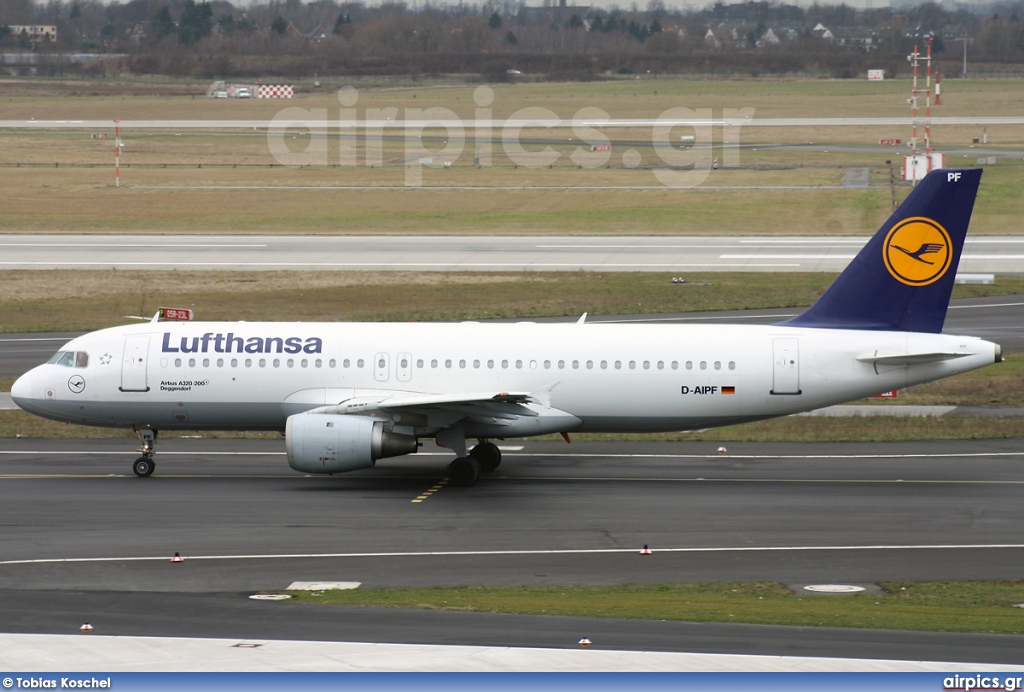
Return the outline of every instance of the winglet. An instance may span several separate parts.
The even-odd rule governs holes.
[[[815,304],[799,315],[781,324],[785,326],[941,333],[982,172],[981,169],[940,169],[931,172],[905,200]]]
[[[588,314],[587,312],[584,312],[579,319],[576,324],[578,325],[582,325],[584,324]]]

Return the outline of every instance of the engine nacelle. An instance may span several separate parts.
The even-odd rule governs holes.
[[[371,467],[377,459],[413,453],[417,448],[416,438],[384,430],[384,422],[360,416],[310,413],[306,412],[290,416],[286,420],[286,446],[288,462],[291,468],[304,473],[332,474]]]

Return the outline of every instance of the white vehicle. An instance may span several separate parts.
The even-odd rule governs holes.
[[[157,430],[180,429],[284,430],[289,464],[299,472],[331,474],[374,466],[376,459],[415,453],[420,440],[432,438],[455,454],[447,470],[452,485],[469,486],[500,464],[500,452],[492,440],[571,432],[653,432],[713,427],[788,415],[943,378],[1001,361],[1000,346],[980,339],[940,334],[981,174],[979,169],[934,171],[912,193],[815,304],[793,320],[770,326],[589,324],[582,317],[576,324],[303,323],[157,322],[105,329],[70,340],[51,360],[17,379],[12,389],[13,400],[24,410],[55,420],[87,425],[132,428],[142,437],[142,454],[133,467],[139,477],[152,474]],[[166,317],[190,317],[184,310]]]
[[[213,98],[223,98],[225,99],[229,97],[227,91],[214,91],[212,95]]]
[[[235,98],[252,98],[252,90],[247,87],[240,87],[235,90]]]

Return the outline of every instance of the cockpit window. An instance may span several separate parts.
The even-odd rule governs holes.
[[[75,360],[75,352],[59,352],[55,358],[50,361],[56,364],[67,367],[73,367]]]
[[[57,364],[65,367],[88,368],[89,357],[87,352],[60,351],[56,353],[49,359],[48,364]]]

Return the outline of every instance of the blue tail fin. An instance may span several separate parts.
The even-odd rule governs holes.
[[[942,169],[930,172],[905,200],[815,304],[801,314],[783,323],[788,326],[939,333],[942,329],[981,175],[981,169]]]

